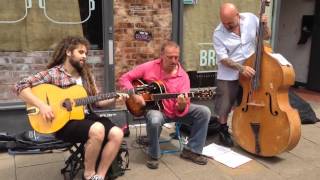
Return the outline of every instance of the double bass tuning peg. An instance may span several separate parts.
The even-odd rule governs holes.
[[[265,6],[269,6],[271,1],[269,0],[261,0],[264,1]]]

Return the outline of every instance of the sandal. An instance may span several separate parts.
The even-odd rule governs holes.
[[[89,180],[104,180],[104,178],[100,176],[96,175],[94,175],[88,179]],[[82,180],[87,180],[84,176],[84,173],[82,176]]]

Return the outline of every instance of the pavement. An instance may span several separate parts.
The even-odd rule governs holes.
[[[117,179],[124,180],[128,179],[133,180],[147,179],[158,180],[232,180],[267,180],[271,179],[276,180],[283,180],[287,179],[294,180],[314,180],[319,179],[320,175],[320,122],[314,124],[302,125],[301,127],[302,131],[301,138],[297,146],[289,152],[285,152],[274,157],[266,158],[255,156],[246,152],[236,145],[232,150],[253,159],[251,161],[236,168],[231,168],[212,159],[210,159],[207,165],[201,166],[180,158],[179,153],[171,154],[166,154],[161,157],[159,169],[155,170],[148,169],[145,165],[147,157],[143,148],[136,143],[137,136],[145,135],[144,127],[130,127],[131,135],[126,140],[128,144],[130,157],[129,170],[126,171],[124,175]],[[59,172],[64,166],[64,162],[68,156],[68,152],[57,151],[52,153],[19,155],[10,155],[6,152],[0,153],[0,180],[61,180],[66,178]],[[320,117],[320,93],[310,92],[312,91],[299,90],[295,91],[311,105],[316,113],[318,118]],[[164,139],[168,138],[174,128],[165,128],[160,136]],[[213,135],[207,138],[207,144],[218,142],[217,136]],[[179,144],[174,140],[162,148],[176,148]],[[81,179],[81,171],[76,175],[76,179]]]

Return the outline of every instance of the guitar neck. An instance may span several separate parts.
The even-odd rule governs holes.
[[[167,93],[163,94],[153,94],[152,96],[154,101],[158,101],[163,99],[167,99],[174,98],[178,97],[181,93]],[[191,98],[194,97],[194,92],[191,92],[187,93],[189,98],[190,96]]]
[[[106,94],[101,94],[94,96],[90,96],[83,98],[79,98],[75,99],[75,104],[76,102],[75,106],[81,106],[93,103],[98,101],[110,99],[116,97],[120,96],[116,93],[108,93]]]

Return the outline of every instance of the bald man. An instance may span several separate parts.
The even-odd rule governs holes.
[[[230,147],[233,147],[233,142],[228,131],[227,119],[233,105],[242,93],[238,81],[239,77],[239,73],[248,78],[254,77],[255,70],[248,66],[241,65],[255,52],[256,44],[256,36],[259,26],[259,20],[256,15],[247,12],[245,13],[239,13],[235,5],[231,3],[223,3],[220,8],[220,17],[221,23],[218,25],[213,34],[213,44],[216,54],[218,68],[217,79],[217,93],[215,101],[215,111],[219,118],[220,125],[219,138],[222,145]],[[270,36],[270,31],[267,25],[267,16],[263,15],[262,18],[264,33],[264,39],[268,39]]]

